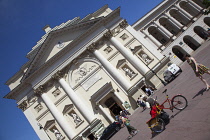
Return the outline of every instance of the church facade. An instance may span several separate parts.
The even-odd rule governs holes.
[[[170,61],[180,65],[182,61],[180,53],[185,54],[187,53],[192,54],[206,39],[199,36],[200,28],[204,29],[209,27],[209,17],[202,15],[203,7],[195,2],[185,3],[189,0],[165,0],[143,17],[131,26],[124,19],[120,17],[120,8],[112,10],[106,5],[95,12],[81,19],[77,17],[53,28],[47,25],[43,29],[46,33],[37,43],[26,56],[29,60],[17,73],[6,82],[11,90],[4,98],[16,100],[19,108],[21,109],[40,139],[47,140],[53,139],[74,140],[81,140],[99,138],[105,127],[115,120],[115,116],[121,111],[125,109],[132,114],[137,107],[136,100],[141,94],[145,95],[145,84],[158,88],[163,84],[163,72]],[[185,11],[185,6],[193,6],[190,11]],[[181,16],[180,20],[173,18],[173,14]],[[183,22],[187,25],[183,25],[178,22]],[[183,17],[191,18],[189,21]]]

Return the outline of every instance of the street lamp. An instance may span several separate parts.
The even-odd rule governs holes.
[[[155,72],[156,71],[154,71],[148,67],[152,72],[152,74],[153,72],[165,87],[167,84],[167,83],[160,78]]]
[[[42,130],[43,129],[46,134],[50,140],[51,140],[51,139],[48,134],[45,130],[43,126],[39,123],[36,124],[38,125],[40,130]]]
[[[146,65],[153,74],[157,76],[156,77],[161,81],[161,83],[165,86],[168,84],[160,78],[156,73],[155,71],[151,69],[148,65]],[[165,57],[161,60],[162,61]],[[160,64],[160,60],[159,63],[157,64]],[[157,66],[157,65],[156,64],[156,66]]]

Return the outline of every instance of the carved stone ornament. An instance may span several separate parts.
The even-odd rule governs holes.
[[[113,32],[110,30],[108,31],[104,34],[104,37],[108,39],[112,37],[113,37]]]
[[[64,77],[65,73],[61,71],[59,71],[53,75],[52,78],[56,79],[60,79]]]
[[[24,100],[19,106],[18,104],[18,108],[19,108],[23,111],[25,111],[28,107],[29,105],[27,100]]]
[[[38,97],[36,96],[34,96],[30,98],[28,102],[30,106],[31,105],[34,104],[38,99]]]
[[[93,42],[95,43],[92,43],[88,48],[88,50],[93,51],[96,49],[97,49],[97,43]]]
[[[119,27],[121,26],[117,26],[113,31],[113,35],[115,36],[121,32],[123,30]]]
[[[37,89],[34,90],[35,93],[39,95],[40,95],[46,91],[47,89],[44,85],[40,85]]]
[[[125,28],[129,25],[128,24],[126,20],[123,20],[119,25],[120,27],[124,29]]]

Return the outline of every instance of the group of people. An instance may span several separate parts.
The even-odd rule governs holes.
[[[117,115],[116,117],[116,121],[118,121],[121,125],[121,127],[126,127],[130,135],[129,137],[131,138],[132,137],[137,134],[139,130],[138,130],[134,127],[130,125],[130,122],[129,117],[130,113],[128,111],[124,110],[122,110],[121,112],[120,110],[120,115]]]
[[[138,96],[137,102],[136,100],[138,106],[142,107],[143,108],[143,112],[146,108],[149,108],[149,103],[145,101],[146,96],[142,95],[141,94],[139,98]],[[151,86],[145,85],[145,92],[148,97],[152,97],[150,96],[154,94],[154,90],[155,90],[157,89]]]

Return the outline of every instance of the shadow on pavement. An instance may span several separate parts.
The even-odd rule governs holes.
[[[198,96],[201,95],[202,97],[203,93],[207,90],[205,88],[201,89],[196,95],[194,95],[192,99],[193,99]]]

